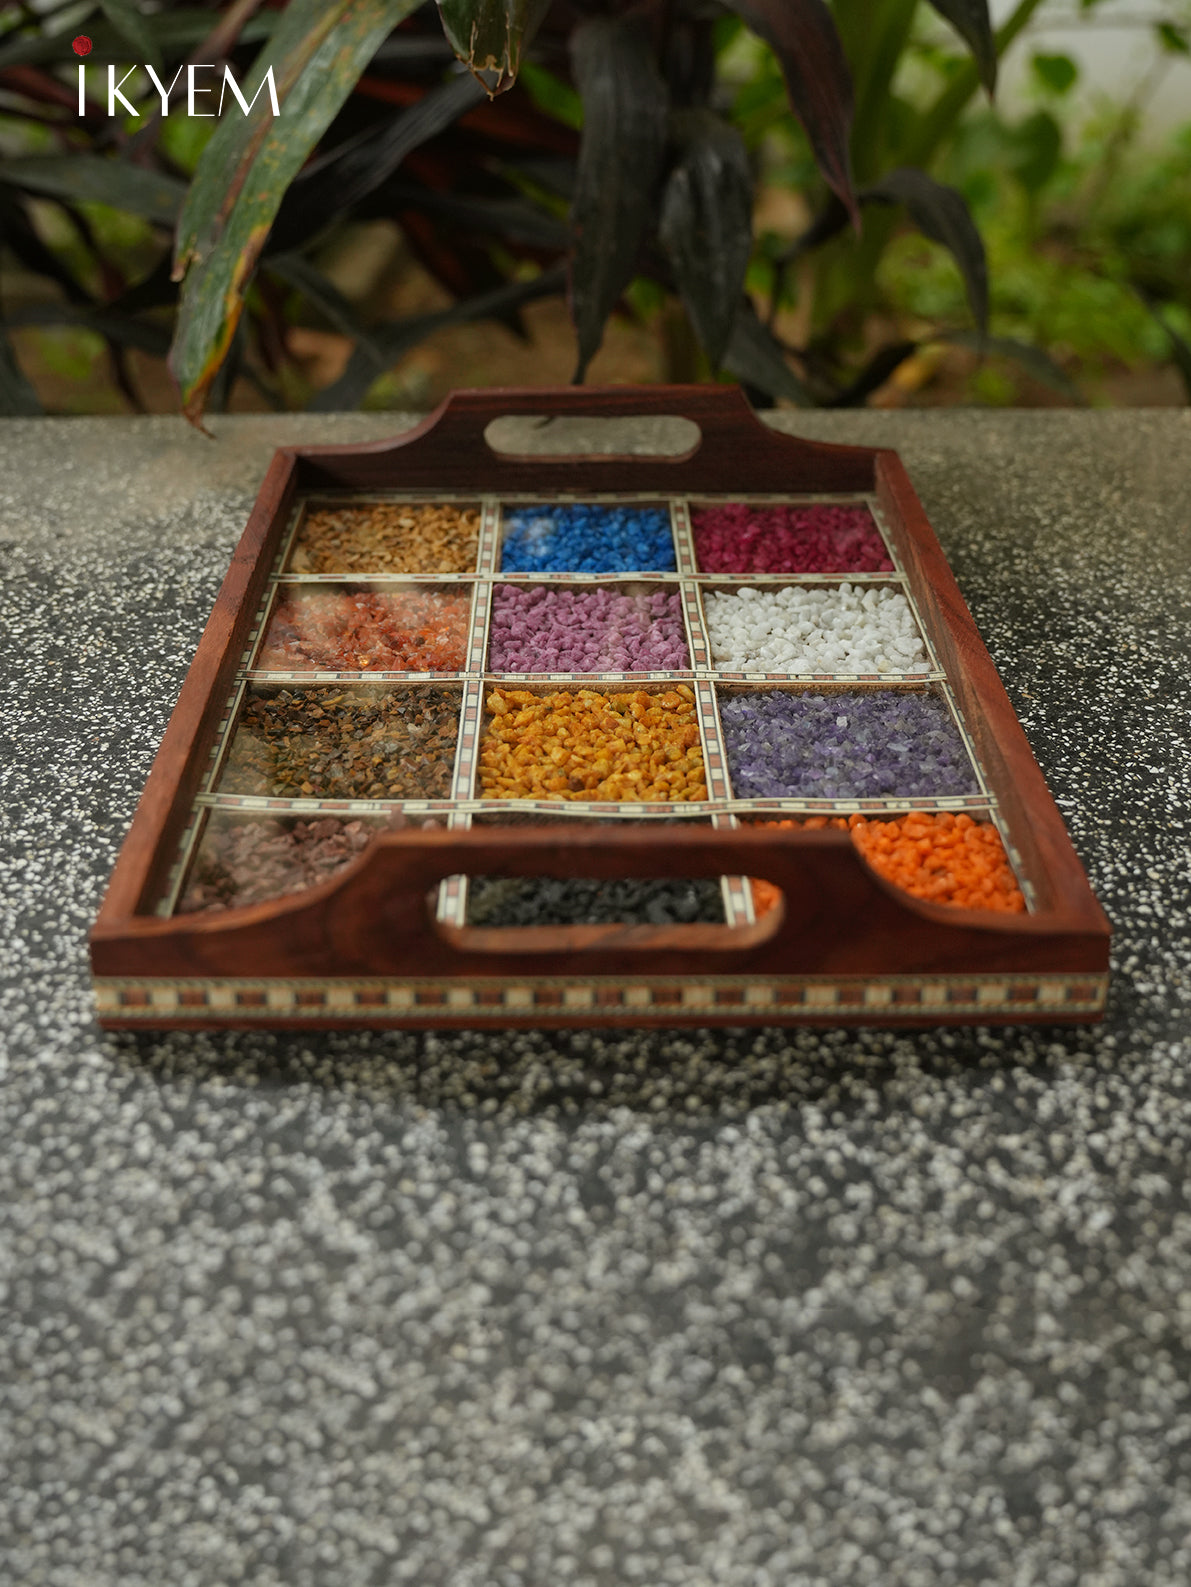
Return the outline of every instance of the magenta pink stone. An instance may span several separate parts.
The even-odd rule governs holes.
[[[705,572],[748,573],[849,573],[893,571],[893,565],[881,535],[867,507],[862,504],[755,505],[744,503],[728,503],[691,509],[691,520],[699,570]]]

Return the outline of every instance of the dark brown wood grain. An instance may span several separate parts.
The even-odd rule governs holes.
[[[444,487],[458,493],[613,491],[711,492],[734,488],[756,491],[872,491],[874,453],[869,449],[835,446],[783,435],[760,423],[738,387],[674,386],[662,388],[550,388],[531,391],[504,389],[454,393],[419,426],[394,440],[364,445],[309,447],[299,451],[299,482],[304,489],[340,489]],[[677,456],[585,455],[571,458],[517,457],[493,450],[483,437],[493,418],[515,415],[639,416],[645,413],[689,418],[701,428],[702,439],[691,452]]]
[[[284,449],[276,455],[228,572],[142,797],[91,939],[95,974],[115,978],[382,976],[510,977],[757,976],[1103,972],[1110,933],[1016,717],[905,470],[892,451],[816,444],[779,434],[760,423],[734,387],[679,387],[457,392],[414,431],[375,445]],[[1030,916],[976,913],[920,902],[881,881],[839,831],[622,827],[610,822],[568,829],[564,845],[553,830],[525,827],[386,833],[343,875],[299,896],[242,909],[162,919],[153,914],[199,786],[250,628],[298,494],[372,489],[423,490],[440,498],[524,492],[664,491],[673,495],[876,491],[925,627],[949,678],[1039,905]],[[784,905],[752,927],[587,927],[487,930],[452,928],[435,923],[429,899],[439,879],[462,870],[472,875],[625,877],[759,875],[783,889]],[[539,413],[611,416],[674,414],[697,422],[703,439],[682,457],[519,458],[491,450],[483,435],[494,417]],[[782,1022],[787,1016],[768,1008],[760,1014],[715,1012],[717,1023]],[[638,1023],[708,1023],[707,1011],[689,1015],[643,1015]],[[938,1023],[895,1011],[862,1016],[868,1023]],[[539,1012],[501,1023],[536,1025],[577,1022]],[[821,1023],[862,1023],[860,1015],[832,1012]],[[161,1023],[193,1023],[184,1011]]]

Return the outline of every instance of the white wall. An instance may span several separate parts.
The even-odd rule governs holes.
[[[1165,18],[1191,23],[1191,5],[1185,0],[1104,0],[1090,13],[1078,14],[1078,0],[1052,0],[1040,7],[1028,29],[1016,41],[1007,57],[1002,78],[1004,103],[1012,109],[1024,99],[1030,56],[1036,51],[1068,54],[1081,65],[1081,80],[1073,92],[1085,103],[1099,95],[1123,102],[1134,93],[1161,54],[1150,27],[1136,25],[1139,20]],[[1179,57],[1168,67],[1156,91],[1146,96],[1145,123],[1152,136],[1167,128],[1191,122],[1191,58]],[[1016,0],[991,0],[992,19],[999,25],[1015,8]]]

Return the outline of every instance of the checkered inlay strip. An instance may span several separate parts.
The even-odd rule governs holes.
[[[1106,1004],[1107,974],[1057,975],[845,978],[797,977],[779,978],[709,977],[699,981],[643,978],[567,980],[556,978],[470,981],[440,980],[148,980],[96,979],[96,1000],[100,1017],[126,1020],[259,1018],[370,1019],[424,1014],[435,1021],[455,1016],[472,1022],[513,1014],[597,1013],[603,1017],[733,1011],[753,1021],[769,1012],[781,1018],[890,1018],[939,1015],[1019,1016],[1032,1019],[1099,1013]]]

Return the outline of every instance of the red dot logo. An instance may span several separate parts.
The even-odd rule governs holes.
[[[79,35],[72,40],[72,50],[78,56],[83,57],[89,55],[93,47],[91,38],[85,35]]]

